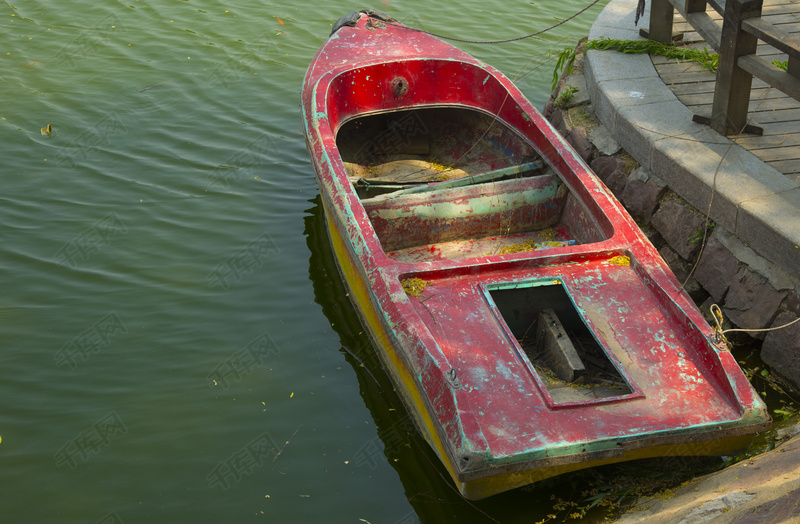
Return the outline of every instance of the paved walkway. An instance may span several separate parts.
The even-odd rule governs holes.
[[[754,77],[749,106],[748,123],[760,126],[764,132],[763,136],[743,134],[730,137],[738,145],[742,146],[767,164],[796,182],[800,180],[800,102]],[[663,57],[653,57],[653,62],[660,77],[678,98],[696,114],[710,118],[716,80],[716,74],[702,69],[696,62],[680,62]],[[800,3],[795,0],[765,0],[761,18],[791,34],[800,36]],[[702,38],[679,14],[675,16],[674,31],[684,34],[680,45],[712,52],[712,48],[704,42]],[[767,60],[787,61],[787,56],[764,42],[760,42],[756,53]],[[721,24],[722,16],[709,6],[706,12]]]
[[[717,224],[733,234],[764,257],[782,268],[796,279],[800,279],[800,180],[787,169],[785,174],[764,162],[739,144],[692,120],[694,111],[680,100],[659,74],[650,56],[590,50],[584,62],[584,72],[595,113],[621,144],[638,162],[664,181],[679,195],[699,210],[707,210],[711,201],[711,217]],[[589,33],[590,40],[602,37],[633,40],[641,38],[633,21],[637,0],[612,0],[598,17]],[[800,111],[796,111],[796,121],[785,125],[800,131]],[[649,11],[639,23],[639,27],[649,27]]]
[[[696,479],[677,489],[670,498],[649,498],[640,500],[634,510],[618,520],[618,524],[701,524],[800,524],[800,438],[796,437],[769,452],[741,462],[719,472]]]

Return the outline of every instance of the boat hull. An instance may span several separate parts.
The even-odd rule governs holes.
[[[350,297],[384,364],[423,436],[438,455],[462,495],[475,500],[577,469],[649,457],[730,454],[747,446],[753,435],[771,425],[763,403],[653,248],[611,194],[544,119],[502,74],[437,39],[361,14],[353,27],[342,27],[321,49],[307,73],[302,96],[307,144],[315,168],[331,244]],[[552,364],[570,350],[556,334],[548,351],[543,316],[552,313],[569,333],[583,361],[560,379],[547,372],[565,373],[563,365]],[[507,174],[521,165],[535,173],[509,179]],[[363,193],[381,185],[388,194]],[[411,187],[401,186],[412,175]]]
[[[346,242],[332,218],[333,213],[323,204],[327,230],[340,274],[362,323],[367,329],[376,351],[421,434],[441,459],[456,487],[465,498],[477,500],[556,476],[578,470],[632,460],[663,457],[683,457],[734,454],[747,448],[756,433],[770,429],[763,422],[705,433],[643,439],[619,449],[591,451],[557,457],[521,462],[503,467],[496,467],[471,475],[460,474],[452,468],[451,457],[442,441],[415,379],[400,355],[391,335],[381,321],[381,314],[374,306],[370,291]]]

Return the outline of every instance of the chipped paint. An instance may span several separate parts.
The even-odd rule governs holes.
[[[303,84],[304,127],[336,256],[354,304],[413,419],[465,497],[480,498],[576,469],[633,459],[678,454],[716,454],[733,452],[770,423],[765,408],[731,356],[714,341],[714,334],[640,230],[579,157],[503,75],[466,54],[427,35],[392,26],[376,31],[366,31],[363,16],[355,28],[343,27],[322,48],[310,66]],[[449,113],[490,115],[494,126],[514,132],[475,145],[488,170],[508,165],[491,165],[491,152],[506,159],[528,148],[548,166],[548,173],[427,192],[384,203],[363,201],[350,181],[342,158],[348,123],[373,114],[398,115],[433,107],[459,108]],[[546,386],[518,339],[522,325],[537,313],[536,301],[548,302],[559,296],[558,314],[578,318],[588,336],[629,387],[630,393],[600,398],[560,401]],[[570,241],[574,244],[502,255],[498,242],[517,243],[548,234],[553,231],[552,242]],[[496,299],[491,290],[525,290],[528,302]],[[409,80],[409,91],[401,97],[391,95],[388,81],[399,76]],[[417,297],[406,293],[401,282],[418,278],[429,284]]]

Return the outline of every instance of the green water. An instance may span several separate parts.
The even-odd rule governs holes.
[[[335,272],[322,225],[316,187],[301,131],[300,86],[305,69],[336,18],[361,7],[376,7],[415,27],[473,39],[508,38],[541,29],[585,6],[582,1],[512,2],[463,1],[447,3],[387,0],[369,6],[330,2],[300,8],[288,2],[191,0],[17,1],[0,5],[0,181],[0,323],[2,346],[0,361],[0,521],[13,523],[340,522],[531,522],[545,517],[552,505],[550,497],[579,492],[573,479],[470,504],[455,494],[440,464],[413,429],[363,333]],[[553,61],[548,55],[585,35],[598,7],[542,38],[497,46],[463,45],[464,49],[511,76],[539,108],[549,95]]]

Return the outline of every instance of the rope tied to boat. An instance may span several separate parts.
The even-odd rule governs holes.
[[[722,323],[724,319],[721,308],[715,303],[710,306],[710,311],[716,325],[715,326],[714,330],[716,334],[717,342],[725,344],[729,349],[732,345],[725,336],[726,333],[737,332],[755,333],[776,331],[787,328],[792,325],[800,321],[800,317],[783,325],[769,328],[751,329],[740,328],[722,329]]]
[[[388,21],[384,19],[380,20],[388,25],[399,28],[422,33],[441,39],[470,44],[493,44],[508,43],[534,37],[550,31],[558,27],[579,16],[600,2],[602,0],[593,0],[590,4],[572,15],[549,27],[523,36],[500,40],[470,40],[449,36],[439,34],[416,28],[403,25],[394,21]],[[366,14],[372,18],[372,14]]]

